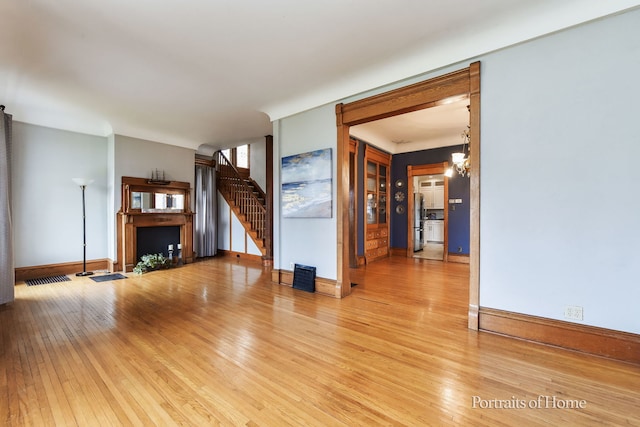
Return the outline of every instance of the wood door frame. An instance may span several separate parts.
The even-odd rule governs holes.
[[[443,175],[450,164],[447,162],[433,164],[413,165],[407,166],[407,196],[408,200],[407,217],[407,257],[413,257],[414,239],[413,227],[414,213],[414,201],[412,196],[414,193],[413,185],[414,177],[428,175]],[[445,203],[444,216],[444,241],[443,262],[448,262],[448,211],[447,207],[448,195],[448,178],[444,175],[444,199]]]
[[[359,144],[358,140],[349,138],[349,158],[353,157],[354,159],[353,165],[349,164],[349,174],[350,178],[349,187],[350,194],[349,213],[349,234],[350,238],[349,251],[349,263],[352,268],[358,266],[357,248],[358,212],[359,205],[358,200],[359,195],[357,190],[358,162],[358,156],[357,158]],[[355,178],[351,183],[351,177]]]
[[[470,107],[470,140],[471,166],[470,189],[470,264],[468,324],[469,329],[478,330],[479,289],[480,233],[480,70],[480,62],[473,62],[469,67],[421,82],[349,103],[336,105],[337,145],[337,271],[336,296],[344,297],[350,293],[351,289],[349,266],[349,220],[348,216],[349,196],[349,127],[380,119],[436,106],[457,99],[468,98]]]

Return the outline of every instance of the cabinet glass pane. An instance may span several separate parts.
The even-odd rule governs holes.
[[[379,191],[384,192],[386,192],[386,185],[387,187],[386,178],[386,174],[387,168],[384,166],[380,165],[379,168]]]
[[[387,202],[386,199],[386,195],[382,194],[379,195],[378,214],[378,223],[383,224],[381,223],[386,223],[386,206]]]
[[[377,170],[376,163],[371,162],[367,162],[367,174],[371,174],[375,175],[377,174]]]
[[[375,192],[376,190],[376,178],[374,177],[367,177],[367,191]]]
[[[366,215],[367,219],[367,224],[376,224],[377,215],[376,202],[377,202],[376,198],[374,194],[371,193],[367,195]]]

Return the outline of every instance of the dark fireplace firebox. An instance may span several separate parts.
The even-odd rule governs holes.
[[[169,244],[174,246],[174,254],[177,258],[177,246],[180,242],[180,226],[155,226],[151,227],[137,227],[137,244],[136,259],[139,261],[144,254],[153,254],[162,253],[165,257],[169,257],[168,248]]]

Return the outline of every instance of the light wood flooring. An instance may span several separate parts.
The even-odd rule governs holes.
[[[353,271],[353,294],[341,300],[270,283],[270,272],[256,263],[229,258],[212,259],[174,269],[103,283],[76,277],[70,282],[28,287],[17,285],[15,303],[0,307],[0,424],[10,426],[145,426],[149,425],[346,426],[402,425],[415,426],[640,425],[640,367],[560,349],[466,329],[468,265],[408,258],[392,257]],[[583,401],[583,408],[570,409],[557,407]]]
[[[436,260],[443,260],[444,256],[444,244],[438,243],[433,243],[429,242],[424,244],[422,250],[414,252],[413,257],[418,258]]]

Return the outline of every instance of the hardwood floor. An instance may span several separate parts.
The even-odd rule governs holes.
[[[429,243],[424,244],[422,249],[413,253],[413,258],[420,258],[425,259],[438,260],[442,261],[444,258],[444,245],[437,243]]]
[[[564,350],[466,329],[468,265],[397,257],[386,259],[351,272],[357,286],[343,301],[270,283],[270,272],[256,263],[227,257],[206,261],[111,282],[96,283],[88,278],[74,278],[69,282],[28,287],[19,283],[14,304],[0,307],[0,396],[0,422],[4,425],[68,426],[145,425],[353,426],[392,425],[640,425],[640,367]]]

